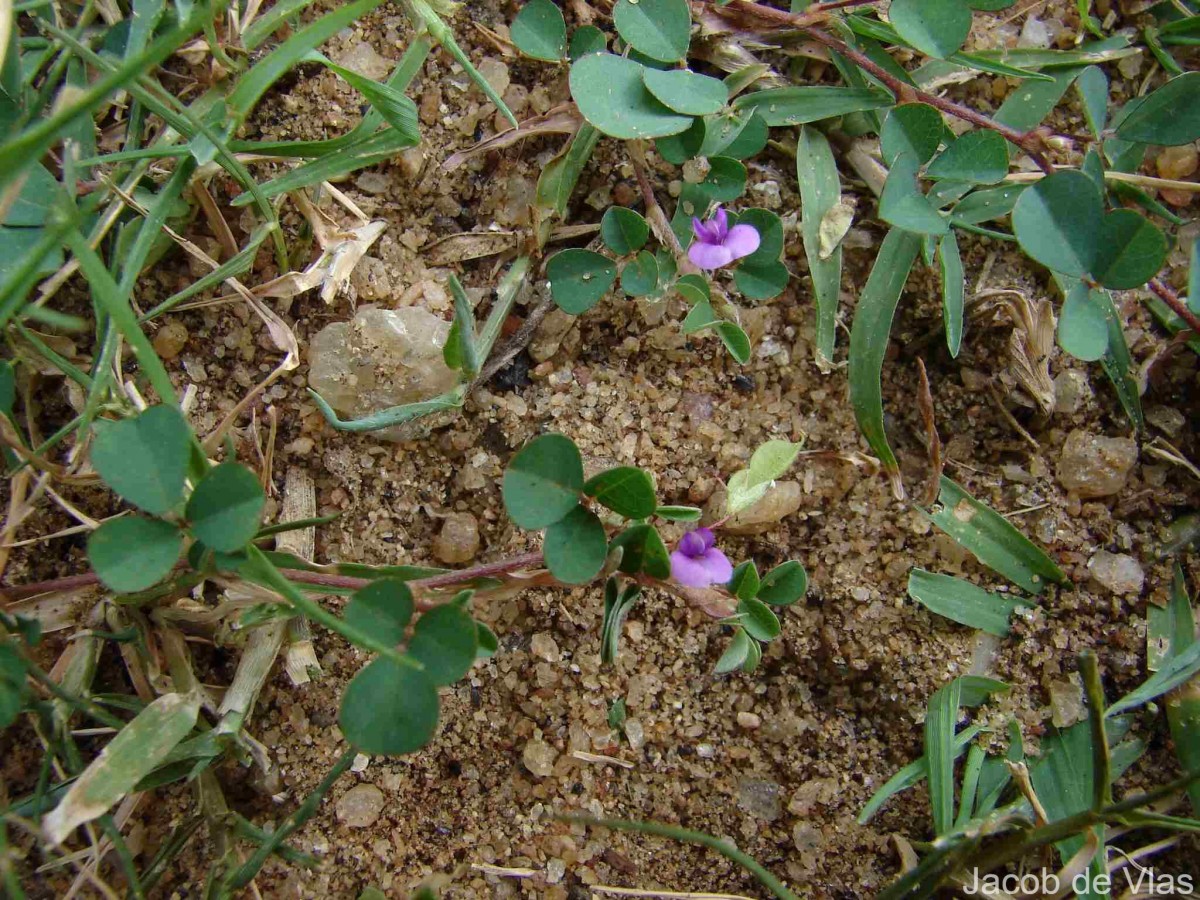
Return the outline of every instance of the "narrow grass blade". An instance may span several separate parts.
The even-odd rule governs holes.
[[[237,85],[227,98],[227,107],[235,122],[241,123],[268,89],[307,54],[381,4],[384,0],[356,0],[330,12],[297,31],[257,63],[239,79]]]
[[[335,152],[311,161],[259,186],[263,196],[270,198],[324,181],[335,179],[350,172],[389,160],[402,150],[418,143],[408,135],[391,128],[386,129],[350,144]],[[242,193],[231,202],[235,206],[247,205],[254,199],[250,193]]]
[[[850,398],[858,424],[873,452],[880,459],[893,481],[894,491],[903,497],[903,488],[899,486],[899,465],[887,440],[883,416],[881,372],[893,318],[903,288],[921,245],[920,236],[892,227],[884,238],[866,285],[860,296],[851,331],[849,369]]]
[[[871,797],[861,811],[857,820],[860,825],[866,824],[892,796],[918,784],[928,776],[928,758],[923,755],[899,770]],[[973,725],[955,734],[952,748],[955,760],[962,755],[972,740],[984,730],[982,726]]]
[[[470,301],[456,276],[450,275],[449,282],[454,302],[454,318],[450,334],[447,339],[444,353],[448,367],[461,369],[468,377],[473,377],[480,370],[476,346],[474,315]]]
[[[1126,340],[1119,315],[1108,291],[1099,291],[1107,303],[1106,318],[1108,326],[1109,342],[1107,351],[1100,361],[1103,369],[1113,385],[1124,411],[1139,433],[1146,430],[1135,366]]]
[[[250,236],[246,244],[239,252],[217,268],[168,298],[144,314],[138,321],[142,323],[150,321],[205,290],[218,286],[228,279],[235,277],[248,270],[255,260],[259,247],[276,228],[275,223],[269,222],[259,225]]]
[[[1011,615],[1017,609],[1030,605],[1028,601],[987,591],[963,579],[915,568],[910,573],[907,590],[910,597],[931,611],[961,624],[1003,637],[1009,633]]]
[[[160,697],[146,707],[116,735],[69,789],[60,804],[45,817],[42,828],[51,844],[61,844],[76,827],[101,816],[127,793],[165,757],[195,726],[200,704],[198,696],[173,693]]]
[[[938,253],[942,290],[944,326],[947,345],[952,357],[957,357],[960,349],[963,332],[965,283],[964,271],[958,244],[953,229],[940,241]]]
[[[929,790],[934,830],[937,835],[945,834],[953,826],[954,806],[954,765],[955,761],[954,740],[961,697],[961,683],[956,679],[936,692],[930,700],[924,726],[925,742],[925,756],[928,761],[929,777]]]
[[[968,752],[967,760],[964,766],[962,784],[957,814],[953,826],[955,830],[960,830],[966,826],[971,819],[978,797],[980,782],[983,766],[986,760],[986,752],[980,745],[972,744]]]
[[[1200,670],[1200,643],[1193,643],[1185,649],[1163,662],[1160,668],[1140,686],[1120,699],[1107,710],[1106,715],[1112,716],[1144,704],[1190,681]]]
[[[462,385],[451,391],[429,400],[392,407],[355,420],[342,420],[323,398],[316,392],[310,389],[309,393],[330,425],[338,430],[357,432],[375,431],[403,424],[434,413],[461,407],[466,394],[466,386]]]
[[[297,16],[315,0],[281,0],[257,18],[242,33],[242,43],[246,50],[252,51],[269,38],[289,17]]]
[[[943,476],[938,500],[941,505],[926,513],[930,520],[978,558],[980,562],[1012,581],[1032,594],[1041,593],[1047,582],[1062,583],[1066,581],[1064,574],[1048,556],[999,514],[973,497],[950,478]]]
[[[811,275],[817,315],[817,334],[816,347],[819,358],[832,365],[835,345],[837,309],[839,301],[843,253],[840,240],[832,249],[822,247],[821,235],[822,223],[840,200],[840,179],[832,151],[824,134],[815,127],[803,126],[799,130],[796,159],[798,180],[802,206],[802,237]]]

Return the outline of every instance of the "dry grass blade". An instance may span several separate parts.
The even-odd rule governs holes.
[[[1003,315],[1011,321],[1013,329],[1009,339],[1009,365],[1012,376],[1045,415],[1049,415],[1054,409],[1056,392],[1049,370],[1049,362],[1053,353],[1056,321],[1050,301],[1043,298],[1032,301],[1021,292],[1010,289],[992,289],[976,292],[975,299],[978,311],[991,310],[996,316]]]
[[[930,505],[936,501],[944,465],[941,442],[936,426],[934,404],[924,360],[918,356],[917,361],[919,377],[918,405],[926,433],[926,443],[932,474],[923,499],[924,505]]]
[[[443,163],[443,170],[449,173],[471,158],[480,154],[510,146],[525,138],[545,134],[564,134],[573,135],[582,123],[582,118],[573,104],[562,104],[551,109],[539,116],[523,121],[515,128],[511,128],[483,140],[471,147],[453,154]]]

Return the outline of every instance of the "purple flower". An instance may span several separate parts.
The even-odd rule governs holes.
[[[729,229],[727,213],[723,208],[718,208],[712,218],[706,223],[693,216],[693,229],[696,239],[689,248],[688,255],[691,262],[701,269],[714,270],[754,253],[760,245],[760,234],[754,226],[747,224],[739,224]]]
[[[733,567],[725,554],[714,546],[715,536],[709,528],[699,528],[685,534],[681,539],[676,550],[670,554],[671,570],[672,577],[676,582],[689,587],[703,588],[728,582],[733,575]]]

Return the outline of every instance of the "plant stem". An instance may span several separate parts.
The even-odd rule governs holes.
[[[1035,163],[1047,174],[1052,174],[1056,169],[1042,153],[1043,142],[1041,133],[1036,130],[1024,132],[1002,124],[968,107],[937,95],[915,88],[896,77],[863,53],[849,46],[846,42],[815,26],[813,20],[826,18],[827,10],[856,5],[854,1],[819,5],[806,13],[793,14],[746,0],[738,0],[724,7],[704,4],[719,16],[730,17],[742,13],[776,27],[794,28],[802,32],[811,39],[844,56],[860,68],[874,76],[894,93],[898,102],[921,102],[982,128],[995,131],[1026,152]]]
[[[1177,314],[1196,335],[1200,335],[1200,320],[1179,297],[1173,289],[1156,277],[1148,283],[1149,289]]]

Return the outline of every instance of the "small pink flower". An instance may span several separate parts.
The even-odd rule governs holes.
[[[727,583],[733,575],[733,566],[723,552],[715,547],[715,536],[709,528],[699,528],[685,534],[681,539],[676,550],[670,554],[672,579],[685,586],[700,588]]]
[[[706,223],[693,216],[693,229],[696,239],[688,249],[689,260],[700,269],[715,270],[753,253],[759,248],[761,239],[758,230],[750,224],[739,224],[729,229],[727,213],[723,208],[718,208],[711,219]]]

